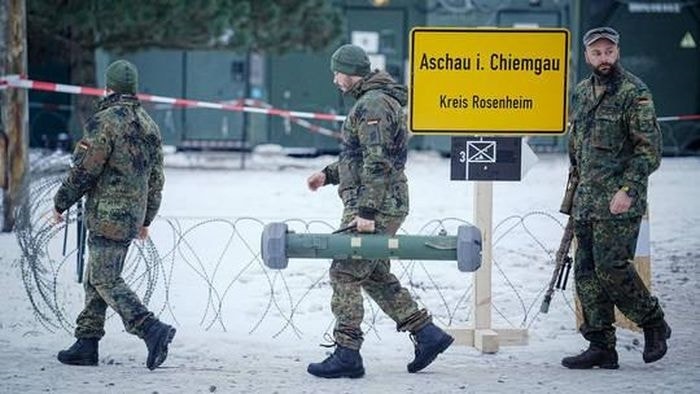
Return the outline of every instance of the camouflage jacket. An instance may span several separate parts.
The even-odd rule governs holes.
[[[404,172],[407,155],[407,144],[408,136],[403,108],[407,101],[407,91],[405,87],[394,82],[386,72],[373,72],[359,81],[350,91],[357,101],[351,109],[342,127],[342,149],[338,160],[324,169],[327,184],[339,184],[338,193],[342,200],[346,209],[357,212],[362,218],[373,219],[377,213],[393,216],[404,216],[408,214],[409,206],[407,179]]]
[[[130,240],[136,236],[140,226],[148,226],[154,218],[161,204],[161,192],[164,184],[162,144],[158,127],[142,107],[135,96],[113,94],[98,101],[96,113],[87,121],[83,137],[76,146],[73,159],[73,167],[55,195],[54,204],[57,211],[63,212],[83,196],[87,194],[86,209],[87,225],[92,235],[102,236],[114,240]]]
[[[579,83],[575,90],[573,101],[573,113],[569,146],[569,156],[572,167],[577,172],[579,180],[573,201],[573,214],[575,219],[607,219],[640,216],[645,213],[648,182],[649,175],[660,166],[661,154],[661,136],[650,91],[640,79],[618,66],[618,70],[605,81],[603,94],[596,98],[593,75]],[[609,204],[616,192],[622,188],[629,189],[628,194],[633,200],[629,212],[614,216],[609,210]]]

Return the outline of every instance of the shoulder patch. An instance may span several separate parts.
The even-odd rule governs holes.
[[[375,125],[379,123],[379,119],[371,119],[367,121],[367,125]]]
[[[651,99],[650,99],[646,97],[642,97],[637,100],[638,104],[642,104],[642,105],[651,103]]]
[[[81,140],[78,144],[78,148],[82,149],[87,150],[90,148],[90,144],[86,141],[85,140]]]

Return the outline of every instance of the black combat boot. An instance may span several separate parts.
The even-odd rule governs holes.
[[[309,364],[307,369],[308,373],[318,377],[329,378],[338,378],[342,377],[357,378],[364,376],[365,372],[361,356],[358,350],[347,348],[336,344],[336,350],[322,362]]]
[[[587,350],[576,356],[567,357],[562,360],[562,365],[570,369],[590,369],[597,366],[602,369],[619,369],[618,359],[618,355],[615,349],[607,349],[591,344]]]
[[[662,358],[667,353],[667,339],[669,339],[671,335],[671,329],[664,319],[658,324],[643,327],[644,331],[645,344],[643,352],[643,359],[645,363],[652,363]]]
[[[413,361],[407,365],[408,373],[414,373],[423,369],[433,362],[437,356],[448,348],[453,343],[454,338],[432,323],[430,323],[410,336],[414,342],[415,348],[415,357]]]
[[[173,327],[156,320],[147,328],[143,339],[145,341],[148,351],[147,361],[146,365],[149,370],[153,370],[162,364],[166,360],[168,353],[168,345],[173,339],[177,330]]]
[[[79,338],[70,348],[60,351],[57,356],[58,359],[61,363],[71,365],[88,365],[93,366],[98,365],[98,339],[94,338],[82,339]]]

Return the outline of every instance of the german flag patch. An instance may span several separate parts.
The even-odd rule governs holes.
[[[82,149],[87,150],[90,148],[90,144],[86,141],[82,140],[78,143],[78,148]]]
[[[371,119],[367,121],[367,125],[375,125],[379,123],[379,119]]]

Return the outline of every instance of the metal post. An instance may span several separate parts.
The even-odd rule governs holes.
[[[188,51],[183,49],[181,59],[182,77],[181,84],[182,82],[181,91],[181,97],[185,98],[189,98],[187,90],[188,82],[188,73],[187,69],[188,59]],[[187,137],[187,109],[183,107],[179,109],[180,113],[181,124],[180,141],[180,145],[183,145]]]
[[[244,111],[242,114],[242,125],[241,148],[241,158],[240,167],[243,171],[245,168],[246,154],[248,134],[248,130],[250,122],[250,116],[248,112]],[[243,100],[249,99],[251,92],[251,49],[249,48],[246,52],[245,68],[244,73],[244,95]]]

